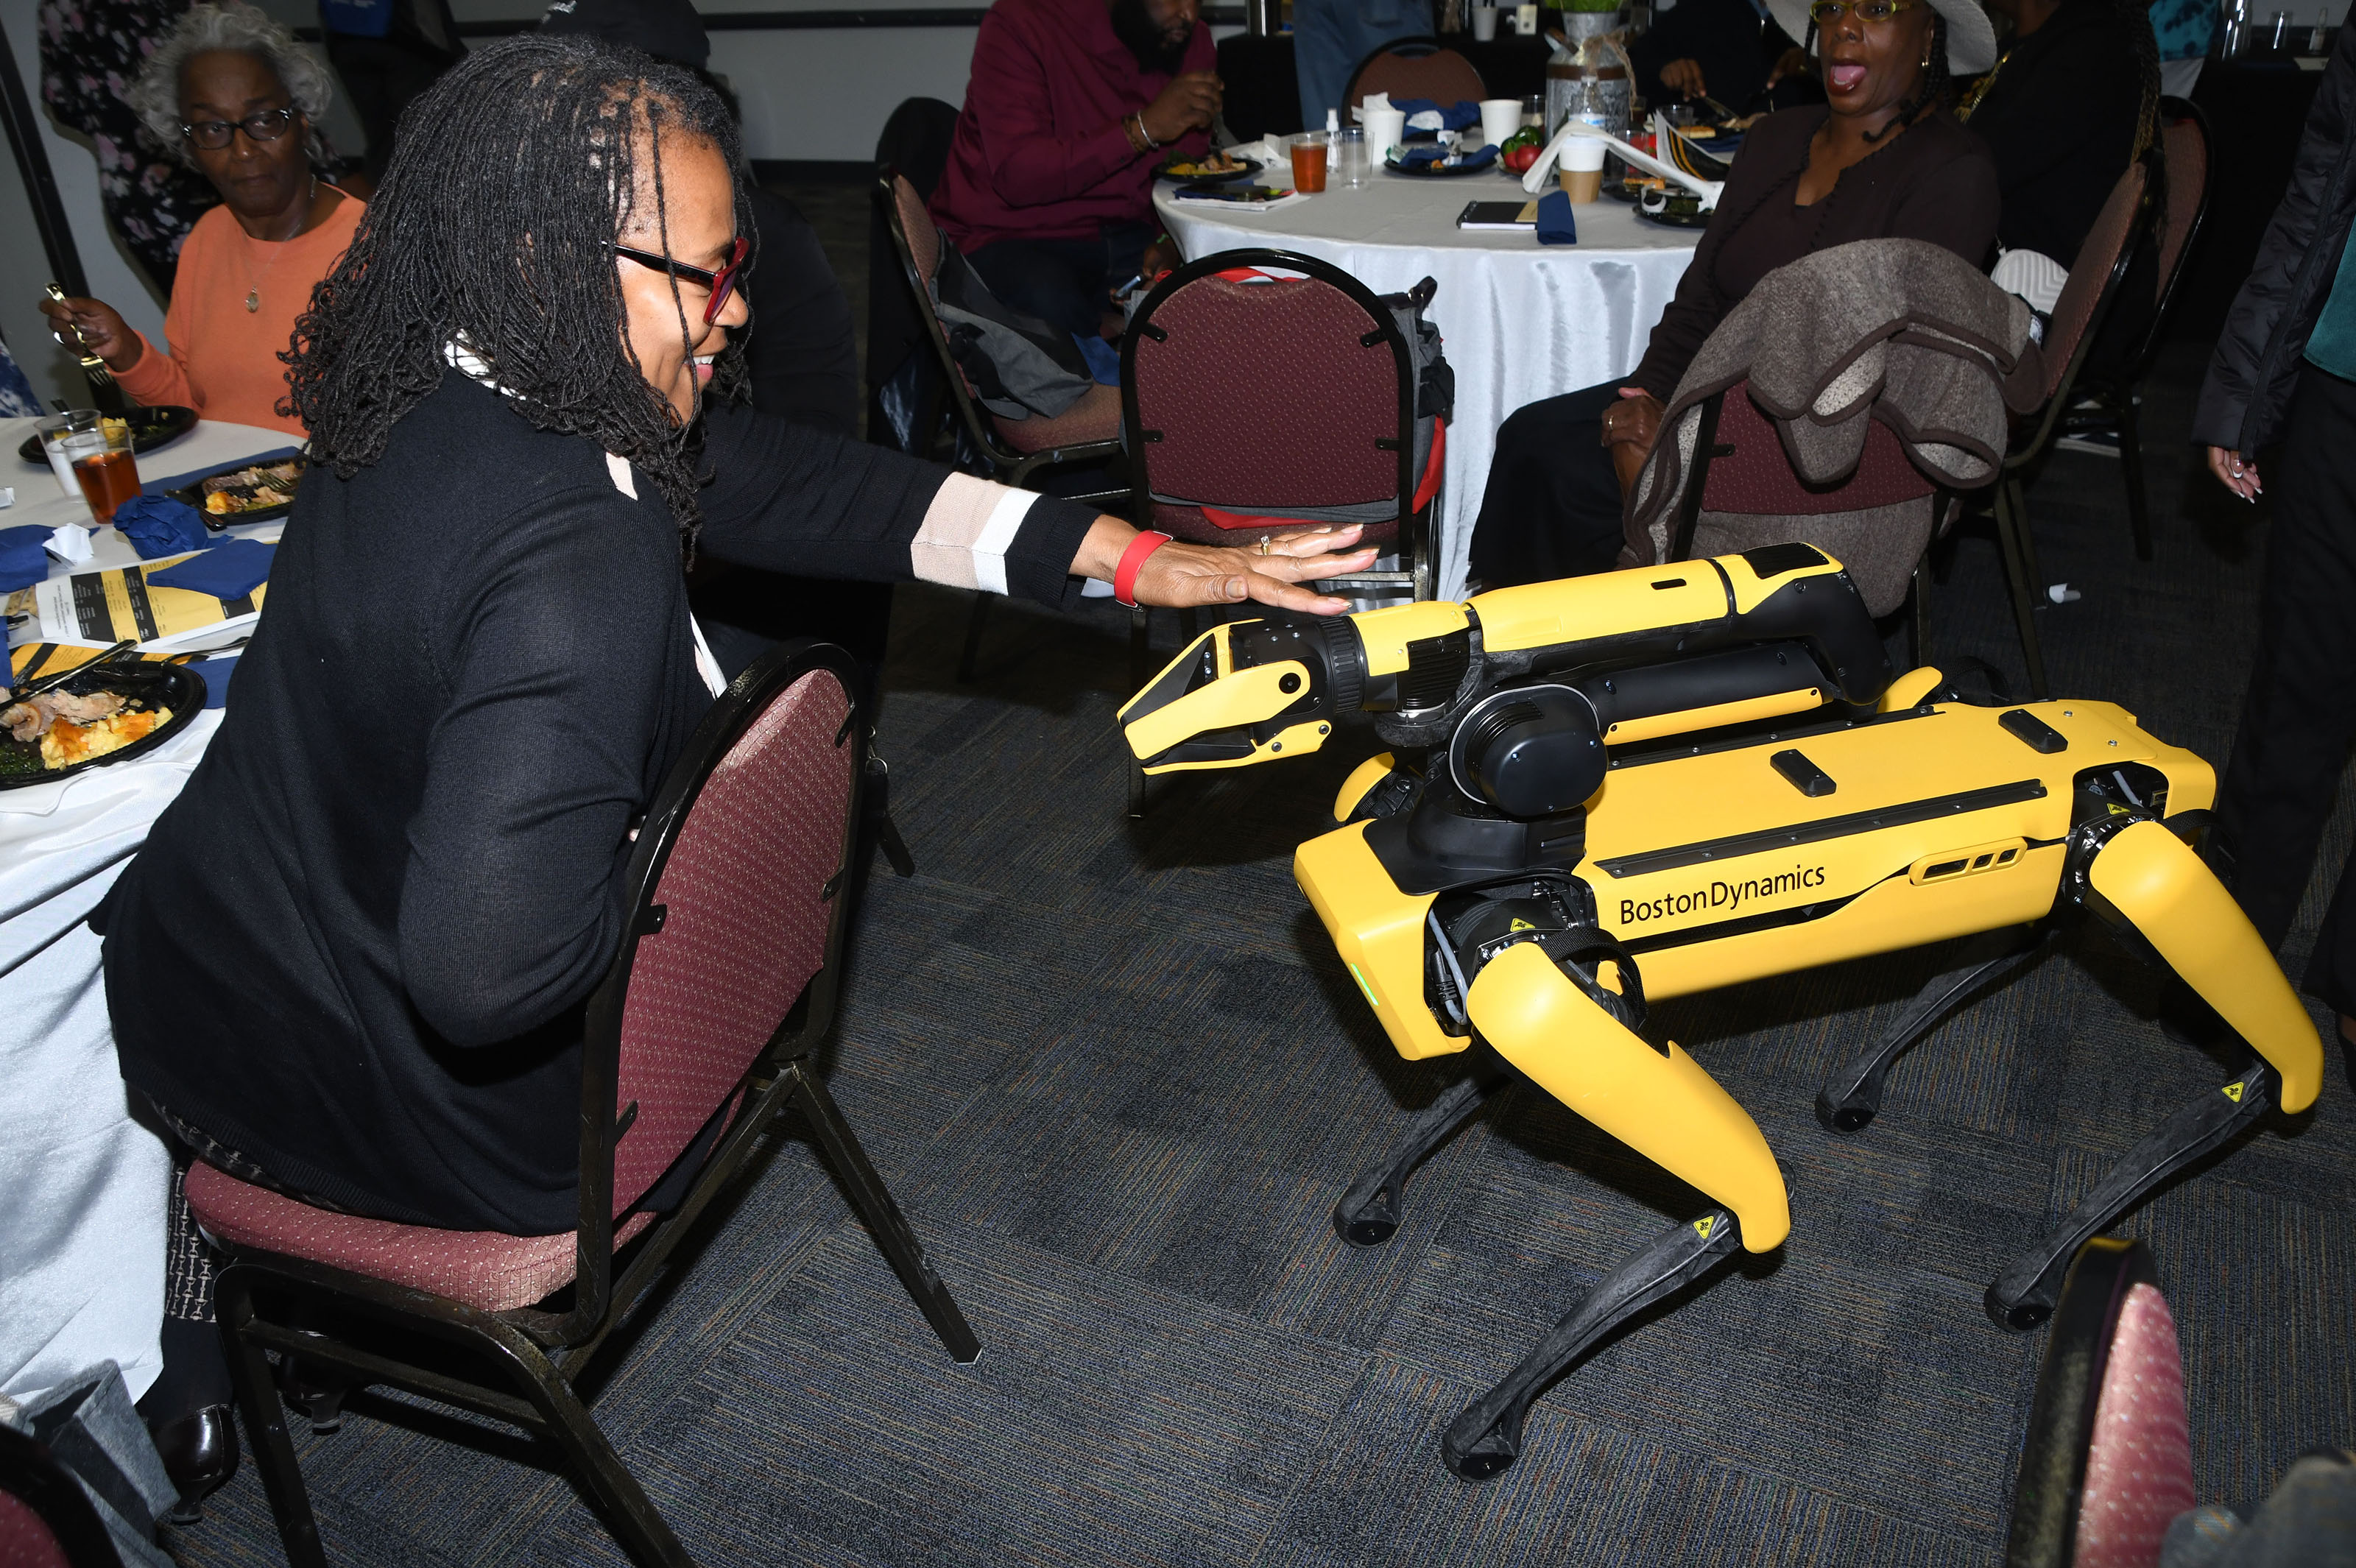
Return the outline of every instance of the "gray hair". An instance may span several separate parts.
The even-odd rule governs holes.
[[[123,98],[157,143],[192,163],[190,149],[181,132],[184,117],[179,100],[181,73],[188,61],[198,54],[219,50],[239,51],[260,57],[273,69],[311,126],[305,148],[315,163],[327,163],[331,157],[319,124],[332,97],[332,80],[324,62],[274,19],[242,0],[220,0],[220,4],[195,4],[148,58]]]

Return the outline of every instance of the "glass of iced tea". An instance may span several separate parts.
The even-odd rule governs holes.
[[[126,421],[102,420],[95,430],[71,432],[61,443],[97,523],[110,525],[116,507],[141,494],[131,432]]]
[[[1293,137],[1289,148],[1296,190],[1302,193],[1322,193],[1326,189],[1329,144],[1323,132],[1303,133]]]

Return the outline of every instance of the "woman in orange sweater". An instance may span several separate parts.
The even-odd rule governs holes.
[[[142,404],[192,406],[202,417],[305,433],[299,421],[278,407],[288,392],[283,354],[316,283],[332,271],[356,230],[364,204],[316,176],[312,163],[325,161],[325,147],[314,127],[331,91],[326,69],[277,24],[251,5],[229,1],[196,5],[152,56],[125,98],[159,138],[177,147],[220,191],[223,205],[203,215],[184,244],[165,326],[172,352],[157,349],[102,301],[80,297],[42,304],[62,342],[75,335],[106,363],[126,392]]]

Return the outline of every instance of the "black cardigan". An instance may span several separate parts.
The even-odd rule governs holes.
[[[2003,247],[2038,251],[2071,268],[2092,224],[2130,161],[2143,88],[2128,33],[2110,0],[2067,0],[2037,30],[2010,48],[1968,121],[1968,129],[1987,144],[1995,161],[2002,205],[1997,232]]]
[[[1755,123],[1736,160],[1718,208],[1631,381],[1667,403],[1685,370],[1711,331],[1767,271],[1804,255],[1858,240],[1915,238],[1945,246],[1976,267],[1987,265],[1997,224],[1996,172],[1985,145],[1941,110],[1919,121],[1841,174],[1833,190],[1812,207],[1794,208],[1793,198],[1808,158],[1810,140],[1830,110],[1814,106],[1781,111]]]
[[[2356,214],[2356,28],[2343,26],[2313,102],[2286,193],[2266,229],[2254,266],[2233,303],[2197,400],[2191,432],[2193,441],[2253,456],[2281,435],[2308,337],[2331,292]]]
[[[395,425],[384,459],[345,482],[318,468],[306,475],[276,558],[267,608],[239,666],[236,697],[205,756],[121,880],[102,920],[108,1001],[125,1081],[288,1186],[360,1213],[447,1227],[552,1234],[576,1220],[580,1008],[619,946],[627,836],[711,700],[696,669],[675,521],[649,479],[633,474],[633,499],[591,440],[536,431],[498,396],[454,373]],[[898,454],[741,410],[710,414],[702,549],[755,566],[841,577],[901,580],[944,471]],[[1005,554],[1009,590],[1057,602],[1092,509],[1036,500]]]

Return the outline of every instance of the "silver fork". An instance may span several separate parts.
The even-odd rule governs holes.
[[[59,342],[76,353],[80,366],[91,385],[94,401],[111,414],[127,411],[128,400],[116,383],[110,369],[83,339],[80,327],[77,325],[73,327],[76,336],[75,344],[66,346],[60,336]],[[69,298],[57,282],[51,281],[45,286],[48,297],[61,304]]]

